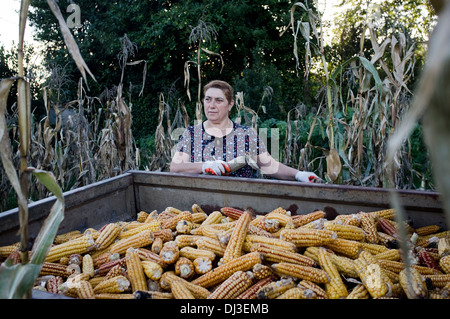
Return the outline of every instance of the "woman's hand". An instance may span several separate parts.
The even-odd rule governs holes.
[[[205,162],[202,166],[202,172],[205,174],[219,175],[218,176],[224,175],[230,172],[231,170],[230,165],[224,161],[218,160],[214,160],[216,161],[209,161]]]

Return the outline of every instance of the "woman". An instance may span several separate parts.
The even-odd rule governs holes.
[[[225,175],[244,177],[256,177],[257,170],[248,164],[234,172],[230,173],[230,167],[227,162],[238,157],[249,156],[256,160],[257,165],[264,174],[277,179],[290,180],[296,180],[302,182],[319,182],[320,178],[316,174],[295,169],[278,162],[271,156],[257,134],[252,128],[234,122],[228,117],[234,104],[233,89],[227,82],[215,80],[204,86],[204,112],[207,120],[199,124],[187,128],[180,138],[170,166],[171,172]]]

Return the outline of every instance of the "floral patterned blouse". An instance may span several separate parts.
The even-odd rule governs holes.
[[[179,139],[176,149],[176,151],[183,152],[190,155],[190,162],[202,162],[214,160],[218,160],[229,161],[240,156],[248,154],[252,157],[263,153],[267,151],[265,144],[259,138],[255,130],[250,127],[233,122],[233,131],[225,136],[218,138],[207,133],[204,128],[203,123],[187,127]],[[257,177],[257,171],[251,168],[248,164],[240,169],[230,174],[230,176],[245,177]]]

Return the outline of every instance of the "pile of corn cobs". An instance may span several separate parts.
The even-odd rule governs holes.
[[[139,212],[135,221],[109,223],[98,229],[87,229],[83,232],[74,231],[56,236],[34,288],[75,298],[118,299],[202,298],[235,299],[273,299],[277,298],[318,299],[426,298],[433,299],[450,299],[450,231],[443,231],[436,224],[415,229],[405,223],[409,249],[404,255],[399,246],[398,226],[394,220],[394,209],[337,216],[329,220],[324,212],[319,210],[303,215],[292,215],[281,207],[263,215],[228,207],[207,214],[195,203],[189,211],[168,207],[162,212]],[[20,262],[19,244],[0,247],[0,257]],[[403,259],[406,255],[410,266],[406,269]]]

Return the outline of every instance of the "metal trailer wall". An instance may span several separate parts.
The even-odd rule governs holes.
[[[197,203],[208,213],[226,206],[244,209],[250,208],[261,214],[269,212],[279,206],[289,210],[294,214],[306,214],[317,209],[336,212],[340,214],[350,214],[362,211],[366,212],[391,208],[390,193],[387,189],[322,184],[301,184],[296,182],[262,179],[255,179],[167,173],[163,172],[129,171],[121,175],[64,193],[66,207],[64,220],[60,226],[59,233],[77,229],[82,231],[89,227],[97,228],[108,222],[132,220],[136,218],[136,213],[142,210],[149,212],[155,209],[159,212],[170,206],[189,211],[193,203]],[[409,191],[403,190],[398,192],[408,217],[413,221],[413,228],[436,223],[446,230],[447,228],[438,193],[426,191]],[[52,197],[29,204],[29,231],[31,240],[37,235],[54,201]],[[18,241],[18,210],[14,209],[0,213],[0,246]]]

